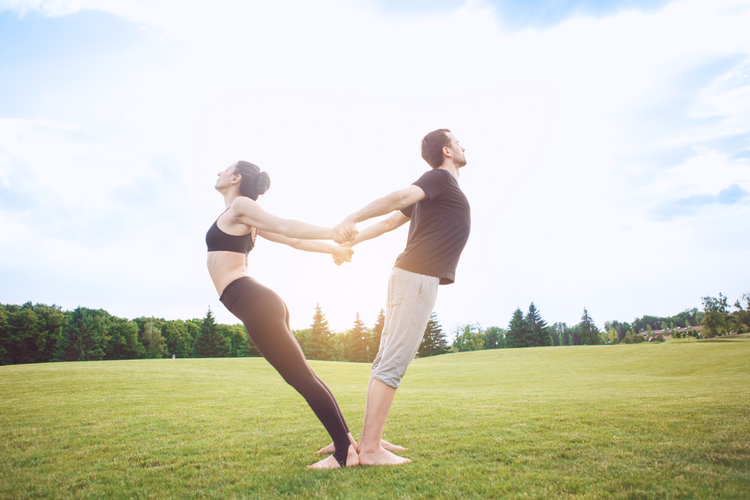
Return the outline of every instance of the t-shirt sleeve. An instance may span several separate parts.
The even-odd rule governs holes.
[[[416,204],[412,204],[412,205],[406,207],[400,210],[403,215],[411,219],[413,210],[415,205]]]
[[[421,188],[425,193],[429,200],[435,200],[444,190],[444,184],[445,178],[443,172],[437,169],[426,172],[416,181],[412,184]]]

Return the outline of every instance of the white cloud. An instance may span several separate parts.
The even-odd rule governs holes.
[[[345,2],[77,2],[13,3],[14,9],[36,8],[51,16],[93,7],[144,25],[153,34],[145,48],[117,55],[84,90],[61,95],[52,121],[44,117],[0,121],[2,185],[50,195],[40,208],[58,202],[56,217],[92,227],[105,220],[119,220],[123,230],[108,245],[68,242],[48,273],[68,262],[93,264],[89,284],[98,276],[131,280],[126,297],[110,290],[107,304],[130,302],[129,311],[152,302],[155,315],[201,316],[210,302],[223,322],[234,321],[217,302],[203,267],[202,235],[222,206],[212,188],[215,171],[240,158],[254,161],[271,172],[273,187],[262,202],[271,213],[327,225],[375,197],[411,183],[425,167],[416,150],[423,133],[447,125],[460,137],[470,162],[460,180],[473,205],[473,232],[460,266],[457,283],[441,290],[437,311],[446,329],[464,321],[505,326],[514,308],[534,301],[548,321],[577,322],[584,305],[598,321],[644,314],[670,314],[696,305],[705,293],[737,295],[748,276],[694,265],[723,250],[696,241],[709,224],[722,227],[746,211],[745,205],[699,217],[694,228],[681,221],[648,221],[648,211],[657,200],[716,193],[734,183],[750,189],[746,168],[709,142],[750,130],[747,87],[728,85],[720,72],[715,83],[685,92],[689,103],[682,109],[691,120],[721,115],[718,123],[706,127],[676,120],[646,136],[636,133],[654,125],[631,113],[675,90],[674,75],[700,61],[750,53],[746,33],[750,10],[723,15],[735,2],[679,2],[654,13],[627,12],[600,20],[574,19],[547,30],[503,32],[485,5],[472,2],[455,13],[427,19],[391,19],[361,4]],[[358,247],[353,265],[334,269],[325,256],[296,255],[266,242],[251,257],[264,265],[252,270],[288,301],[294,327],[306,327],[318,301],[337,330],[350,327],[356,310],[371,325],[383,303],[386,276],[405,239],[404,232]],[[2,212],[25,235],[27,248],[45,248],[54,243],[38,232],[46,212],[31,211],[27,225]],[[653,167],[658,155],[693,150],[669,167]],[[2,256],[29,264],[38,254],[11,252],[4,243]],[[653,283],[680,282],[680,289],[658,294]],[[680,243],[679,256],[663,241]]]

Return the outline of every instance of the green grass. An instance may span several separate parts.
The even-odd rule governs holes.
[[[318,459],[313,451],[331,441],[302,399],[261,359],[193,359],[39,364],[0,367],[0,498],[420,498],[750,498],[750,338],[718,341],[676,341],[660,344],[498,350],[446,355],[414,361],[398,393],[386,429],[386,438],[411,449],[403,454],[414,462],[402,467],[364,467],[333,471],[311,471],[304,468]],[[356,437],[361,430],[368,366],[362,363],[310,362],[334,392]]]

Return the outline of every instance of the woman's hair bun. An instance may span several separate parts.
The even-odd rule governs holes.
[[[265,172],[261,172],[259,167],[246,161],[237,161],[235,168],[235,173],[240,174],[242,179],[240,183],[240,194],[255,200],[261,195],[265,193],[270,187],[270,176]]]
[[[260,195],[264,194],[270,187],[270,178],[267,172],[264,171],[259,173],[256,179],[256,194]]]

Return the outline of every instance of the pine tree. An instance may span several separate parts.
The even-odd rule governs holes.
[[[519,347],[529,347],[537,345],[536,340],[531,329],[531,326],[525,318],[519,307],[514,312],[506,336],[506,340],[508,347],[512,348]]]
[[[102,333],[90,311],[86,308],[78,307],[71,314],[62,332],[57,344],[56,359],[60,361],[78,361],[101,360],[105,354],[102,348]]]
[[[542,318],[538,310],[532,301],[526,316],[526,319],[530,326],[537,346],[548,346],[552,345],[551,338],[547,329],[547,323]]]
[[[573,327],[570,331],[570,336],[569,338],[571,346],[578,345],[582,345],[581,335],[581,331],[580,324]]]
[[[558,323],[558,332],[561,337],[561,346],[568,346],[572,345],[570,335],[570,331],[566,323]]]
[[[599,334],[598,329],[595,325],[593,319],[589,316],[586,308],[584,306],[584,310],[580,325],[580,330],[581,344],[586,345],[595,345],[599,343]]]
[[[348,333],[349,341],[346,346],[346,357],[347,361],[362,362],[368,361],[370,333],[361,320],[358,312],[357,311],[353,329]]]
[[[433,356],[445,353],[449,351],[447,339],[438,320],[436,313],[432,311],[430,318],[426,327],[424,335],[418,351],[418,357],[424,357]]]
[[[332,333],[329,327],[328,322],[325,317],[319,304],[317,304],[315,313],[311,327],[311,332],[310,359],[326,360],[330,358],[331,352],[331,339]]]
[[[378,316],[375,326],[373,327],[369,345],[370,349],[370,359],[374,359],[378,352],[380,344],[382,334],[385,323],[385,314],[383,309],[381,309]]]
[[[202,326],[195,345],[195,357],[224,357],[228,356],[230,351],[227,341],[221,333],[217,324],[213,313],[209,307],[206,316],[203,320]]]

